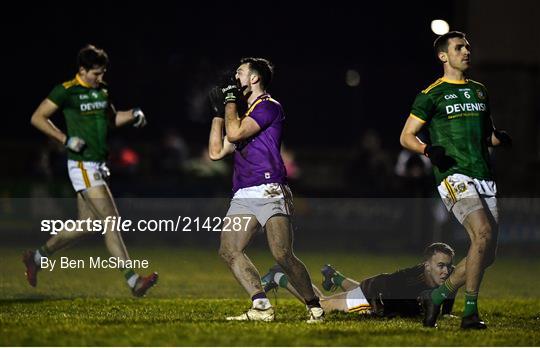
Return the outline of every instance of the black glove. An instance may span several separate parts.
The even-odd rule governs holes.
[[[441,314],[443,315],[452,314],[452,311],[455,300],[455,292],[451,297],[444,300],[442,304]]]
[[[225,118],[224,117],[225,112],[224,107],[224,95],[221,88],[216,86],[210,90],[209,95],[208,95],[210,103],[213,113],[213,117]]]
[[[506,131],[502,130],[496,130],[496,128],[493,132],[493,133],[495,136],[500,142],[502,146],[512,146],[512,139],[511,137]]]
[[[222,92],[224,96],[223,103],[225,105],[228,103],[236,103],[241,100],[243,96],[242,89],[238,87],[239,86],[235,83],[236,84],[229,84],[225,86],[222,87]]]
[[[244,98],[243,92],[248,86],[243,87],[240,85],[240,81],[235,77],[233,73],[229,73],[222,81],[224,82],[221,85],[221,90],[223,94],[223,104],[225,105],[228,103],[237,103],[245,101],[245,96]]]
[[[441,172],[445,172],[453,166],[457,164],[455,160],[451,157],[446,154],[445,149],[441,146],[436,145],[432,146],[429,145],[425,147],[424,153],[430,160],[432,164],[438,168]]]

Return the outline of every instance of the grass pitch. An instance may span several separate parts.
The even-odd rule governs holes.
[[[488,322],[489,329],[481,332],[464,332],[459,329],[460,319],[440,319],[438,329],[424,329],[418,319],[375,319],[353,314],[331,313],[327,315],[327,322],[317,325],[306,325],[306,309],[282,289],[271,300],[276,307],[277,319],[274,323],[253,323],[225,322],[224,316],[239,314],[251,305],[246,295],[213,250],[201,250],[166,248],[144,249],[130,248],[132,258],[147,258],[150,262],[150,270],[160,272],[160,283],[143,299],[132,298],[121,274],[115,270],[84,269],[72,270],[68,269],[40,272],[36,289],[27,285],[20,257],[22,249],[1,247],[0,252],[0,345],[13,345],[52,346],[59,345],[82,346],[177,346],[441,346],[537,346],[540,341],[540,278],[537,274],[540,264],[538,258],[513,258],[501,256],[485,276],[479,304],[484,319]],[[345,274],[357,279],[413,265],[419,258],[405,255],[396,256],[355,253],[312,253],[300,252],[299,255],[309,268],[315,283],[320,283],[320,267],[325,263],[333,263]],[[104,248],[87,248],[79,246],[57,255],[89,260],[90,256],[107,256]],[[263,273],[272,265],[271,255],[264,251],[251,251],[250,257]],[[460,292],[454,309],[457,316],[461,314],[463,297]]]

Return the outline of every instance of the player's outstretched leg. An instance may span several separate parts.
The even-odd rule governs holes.
[[[91,231],[84,230],[82,231],[69,231],[63,230],[58,232],[50,238],[47,241],[43,246],[35,250],[28,250],[23,253],[22,259],[26,269],[26,277],[29,284],[35,288],[37,285],[37,274],[41,267],[42,258],[50,258],[55,253],[74,244],[82,238],[91,234]],[[79,214],[78,218],[82,220],[95,217],[92,213],[86,206],[82,197],[78,194],[77,201]]]
[[[86,209],[92,212],[92,215],[101,220],[105,221],[104,226],[106,225],[106,219],[112,217],[118,217],[119,213],[115,204],[111,193],[107,185],[92,187],[80,192],[79,196],[82,201],[82,205],[79,209]],[[132,268],[120,269],[134,297],[144,297],[148,290],[156,284],[158,280],[158,274],[155,272],[147,276],[142,276],[138,274]],[[120,230],[111,228],[105,231],[104,236],[105,244],[111,256],[116,257],[124,261],[131,260],[122,237]]]
[[[324,290],[334,292],[337,288],[341,286],[343,282],[346,278],[331,265],[326,263],[321,269],[321,273],[323,277],[322,284],[321,284]]]
[[[261,283],[263,287],[264,292],[267,293],[275,289],[276,291],[280,287],[286,287],[287,278],[284,274],[284,272],[280,266],[276,264],[269,269],[268,273],[261,277]]]
[[[261,281],[266,292],[276,289],[279,287],[283,288],[287,290],[300,301],[303,303],[306,303],[304,299],[298,292],[289,282],[287,276],[279,265],[275,265],[270,268],[268,273],[261,278]],[[314,285],[312,285],[314,291],[319,298],[322,299],[323,295]]]
[[[355,289],[361,284],[353,279],[347,277],[338,271],[330,264],[325,264],[321,269],[321,273],[323,276],[322,287],[327,291],[335,291],[338,287],[347,292]]]

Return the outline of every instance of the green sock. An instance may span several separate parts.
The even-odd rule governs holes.
[[[463,317],[465,317],[478,313],[477,303],[478,297],[478,293],[475,293],[465,292],[465,304],[464,308]]]
[[[287,276],[284,273],[279,279],[278,285],[283,288],[287,288],[288,280]]]
[[[452,293],[456,291],[455,287],[450,281],[450,279],[447,279],[443,284],[431,292],[431,297],[434,304],[439,305],[443,303],[446,299],[451,297]]]
[[[346,278],[341,274],[338,272],[337,272],[332,276],[331,280],[335,285],[340,286],[341,286],[343,282]]]
[[[124,274],[125,279],[128,280],[133,276],[136,274],[133,269],[129,268],[131,269],[123,269],[121,270]]]

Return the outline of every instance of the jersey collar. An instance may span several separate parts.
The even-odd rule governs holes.
[[[467,79],[461,80],[452,80],[447,78],[441,77],[441,80],[448,83],[455,84],[466,84],[468,82]]]
[[[82,86],[87,88],[91,88],[93,87],[89,84],[83,81],[81,77],[80,78],[79,73],[78,75],[77,73],[75,78],[78,83]]]
[[[267,93],[263,93],[263,94],[256,98],[252,104],[249,107],[245,115],[248,116],[249,116],[255,107],[261,102],[270,98],[270,95]]]
[[[271,96],[267,93],[264,93],[262,94],[256,98],[250,106],[255,104],[256,103],[261,99],[265,98],[269,98]]]

